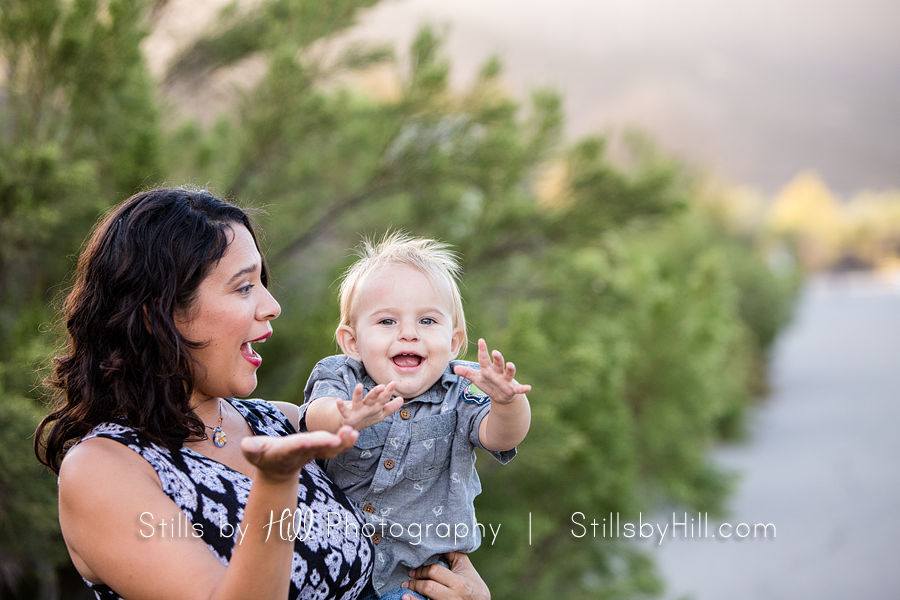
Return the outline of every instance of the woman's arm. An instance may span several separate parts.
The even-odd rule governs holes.
[[[63,460],[59,483],[60,521],[64,538],[77,570],[90,582],[106,584],[128,599],[225,599],[252,598],[284,600],[288,591],[293,544],[280,538],[277,524],[266,539],[271,514],[277,519],[285,509],[293,511],[297,508],[297,484],[300,468],[314,458],[332,458],[355,443],[357,433],[346,427],[337,435],[319,432],[274,438],[259,436],[246,438],[240,443],[245,457],[256,467],[241,527],[245,534],[235,546],[228,568],[218,561],[201,539],[193,537],[183,528],[179,538],[176,524],[185,520],[184,513],[163,493],[156,471],[139,455],[116,441],[95,437],[74,447]]]

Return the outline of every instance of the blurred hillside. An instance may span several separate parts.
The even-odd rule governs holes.
[[[884,192],[860,192],[845,202],[835,196],[816,173],[806,171],[795,178],[776,195],[768,209],[768,223],[774,233],[791,245],[805,268],[812,271],[833,270],[871,269],[890,271],[900,268],[900,190]]]
[[[385,42],[403,52],[424,22],[446,29],[446,49],[454,64],[452,84],[460,89],[472,82],[486,57],[496,54],[504,61],[503,85],[513,96],[524,100],[535,86],[548,86],[563,93],[567,135],[572,139],[593,132],[615,133],[627,126],[645,131],[664,149],[710,169],[729,180],[773,195],[799,173],[810,169],[821,174],[838,195],[848,198],[865,189],[883,190],[900,187],[900,121],[895,116],[900,97],[899,3],[883,0],[803,0],[712,3],[700,0],[673,3],[662,0],[621,1],[563,0],[556,1],[480,0],[398,0],[379,4],[361,13],[358,24],[344,35],[347,39]],[[153,47],[152,68],[155,73],[211,19],[224,0],[170,0],[145,48]]]
[[[568,137],[605,131],[610,158],[622,160],[621,142],[634,129],[647,133],[658,147],[677,154],[695,169],[707,170],[727,189],[729,221],[747,220],[737,228],[770,228],[773,261],[787,248],[808,271],[856,268],[893,269],[898,261],[897,199],[900,195],[900,123],[891,107],[900,105],[900,46],[893,42],[900,17],[900,5],[873,0],[854,2],[839,0],[823,5],[800,1],[755,3],[753,7],[715,6],[693,1],[674,8],[654,0],[632,3],[564,0],[551,6],[540,2],[438,2],[431,0],[383,2],[360,12],[357,23],[329,44],[319,43],[315,52],[326,53],[343,44],[384,41],[394,47],[401,60],[420,23],[433,23],[445,28],[446,49],[453,61],[452,84],[461,89],[474,77],[482,61],[496,52],[505,66],[498,80],[510,94],[523,98],[538,84],[562,90]],[[227,0],[169,0],[161,5],[154,28],[143,44],[151,71],[160,78],[192,40],[209,29]],[[203,80],[204,86],[172,83],[166,91],[180,113],[208,124],[236,98],[234,91],[255,83],[265,65],[256,57],[249,57]],[[401,85],[397,71],[380,64],[346,75],[341,82],[381,98],[397,98]],[[241,0],[240,6],[255,6],[259,0]]]

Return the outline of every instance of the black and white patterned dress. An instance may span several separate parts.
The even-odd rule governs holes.
[[[359,532],[362,525],[358,514],[346,497],[324,474],[315,462],[309,462],[300,473],[298,491],[298,508],[303,519],[294,549],[289,599],[355,600],[372,578],[372,543],[365,535],[344,535],[349,530]],[[241,473],[184,446],[175,454],[149,440],[132,428],[112,423],[104,423],[94,428],[84,439],[102,437],[118,441],[138,453],[154,467],[165,492],[188,517],[216,558],[227,565],[235,545],[252,481]],[[228,399],[229,403],[242,414],[255,435],[282,436],[297,432],[295,428],[276,406],[264,401]],[[121,598],[109,587],[88,583],[100,600]],[[234,536],[221,534],[234,531]]]

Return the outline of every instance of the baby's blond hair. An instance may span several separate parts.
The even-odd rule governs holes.
[[[432,239],[413,237],[401,231],[386,233],[378,243],[370,239],[366,239],[355,249],[359,259],[347,270],[342,279],[339,293],[340,313],[340,326],[352,327],[352,320],[358,300],[359,292],[366,278],[377,269],[387,265],[400,264],[412,267],[423,273],[436,289],[440,289],[440,282],[446,283],[450,291],[451,315],[453,319],[453,327],[462,331],[462,341],[456,356],[467,346],[466,324],[461,296],[458,285],[461,268],[457,256],[450,246]]]

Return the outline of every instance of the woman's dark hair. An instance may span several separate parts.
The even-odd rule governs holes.
[[[57,473],[66,450],[99,423],[117,422],[139,430],[150,439],[175,452],[186,439],[205,439],[204,425],[189,407],[194,385],[190,350],[204,345],[183,338],[176,327],[175,314],[190,311],[197,297],[199,286],[226,252],[234,225],[244,225],[258,246],[253,222],[245,211],[202,190],[175,188],[139,192],[116,207],[98,224],[79,259],[74,283],[62,309],[68,336],[65,353],[55,359],[54,372],[47,382],[57,399],[55,410],[40,422],[35,435],[35,451],[40,461]],[[268,273],[264,258],[260,281],[267,286]]]

